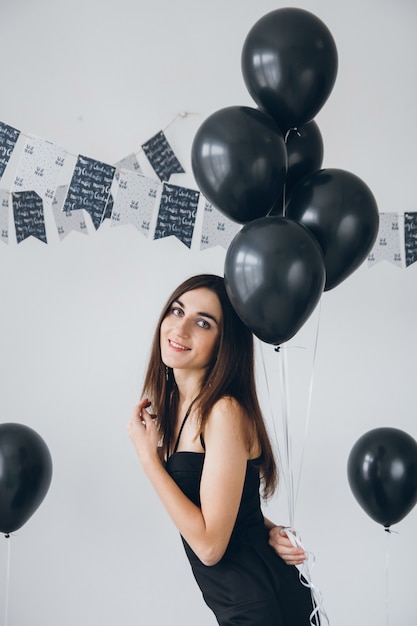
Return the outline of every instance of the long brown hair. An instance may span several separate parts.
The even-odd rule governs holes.
[[[187,279],[175,289],[163,309],[157,324],[152,344],[149,362],[143,385],[143,396],[150,399],[161,435],[162,452],[167,457],[176,420],[178,405],[178,392],[172,371],[165,366],[161,359],[160,330],[161,324],[175,302],[185,293],[200,288],[207,288],[218,296],[222,309],[223,315],[218,346],[217,357],[207,370],[196,404],[201,433],[215,403],[221,398],[227,396],[235,398],[242,407],[250,424],[254,427],[262,452],[260,464],[263,487],[263,496],[267,499],[274,491],[277,484],[277,468],[260,407],[256,390],[254,368],[254,349],[252,332],[240,319],[233,308],[227,295],[223,278],[212,274],[201,274]]]

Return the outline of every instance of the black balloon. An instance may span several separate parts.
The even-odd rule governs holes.
[[[363,434],[354,445],[349,455],[347,469],[349,485],[356,499],[365,512],[375,521],[387,528],[403,519],[417,503],[417,442],[407,433],[399,429],[387,427],[380,427]]]
[[[322,164],[324,150],[322,136],[315,120],[303,126],[289,131],[288,132],[285,140],[287,153],[288,165],[284,191],[269,213],[269,215],[285,215],[285,199],[290,193],[294,186],[309,174],[320,169]]]
[[[328,28],[320,19],[308,11],[297,8],[282,8],[270,12],[257,21],[248,34],[243,45],[241,65],[245,84],[254,101],[275,120],[283,132],[292,127],[297,127],[311,121],[322,107],[333,88],[337,74],[338,60],[336,45]]]
[[[372,248],[378,234],[379,218],[377,203],[369,187],[357,176],[347,171],[339,169],[322,169],[303,178],[292,190],[287,201],[286,216],[302,224],[312,232],[323,250],[326,273],[325,291],[332,289],[348,277],[366,258]]]
[[[256,219],[243,227],[232,241],[227,251],[225,263],[225,283],[229,298],[238,315],[257,337],[263,341],[277,346],[293,337],[312,313],[322,294],[325,278],[325,274],[321,250],[314,237],[302,226],[278,215]]]
[[[52,475],[52,460],[48,447],[42,438],[32,429],[19,423],[2,423],[0,427],[0,531],[7,534],[21,528],[33,514],[42,502],[49,488]]]
[[[287,169],[287,153],[282,133],[270,117],[257,109],[241,106],[232,106],[220,110],[209,116],[198,129],[192,144],[191,157],[192,167],[196,182],[203,195],[217,208],[232,220],[243,224],[266,215],[282,193]]]
[[[285,184],[285,191],[287,195],[292,188],[306,176],[320,169],[322,165],[324,152],[322,136],[316,121],[312,121],[305,125],[289,131],[286,140],[286,145],[288,161],[288,169]]]

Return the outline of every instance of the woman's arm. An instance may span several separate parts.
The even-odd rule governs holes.
[[[240,407],[236,401],[224,398],[217,402],[211,413],[205,428],[206,453],[200,487],[201,509],[193,504],[179,488],[166,471],[157,453],[159,435],[151,415],[146,411],[147,401],[143,400],[134,410],[128,424],[128,431],[146,473],[178,530],[203,563],[213,565],[221,559],[227,547],[236,519],[240,503],[246,471],[248,455],[244,433],[244,419]]]
[[[269,543],[283,560],[289,565],[300,565],[305,561],[306,557],[305,551],[301,548],[294,547],[285,532],[285,527],[283,526],[276,525],[268,519],[264,517],[265,525],[269,531]]]

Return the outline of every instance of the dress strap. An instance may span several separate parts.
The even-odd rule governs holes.
[[[190,414],[193,405],[195,400],[193,400],[190,405],[185,415],[181,424],[179,432],[173,449],[172,454],[176,452],[178,448],[181,435],[186,422]]]

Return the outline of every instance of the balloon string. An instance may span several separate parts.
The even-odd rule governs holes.
[[[295,498],[295,505],[296,505],[298,497],[300,486],[302,471],[304,460],[304,456],[309,428],[310,422],[312,401],[314,381],[314,377],[316,368],[316,362],[318,343],[320,323],[321,313],[321,298],[318,307],[318,316],[315,339],[311,372],[309,387],[307,408],[304,432],[304,439],[301,451],[301,456]]]
[[[386,558],[385,569],[385,599],[386,621],[386,626],[389,626],[389,576],[390,554],[390,537],[392,533],[399,534],[392,530],[388,527],[384,527],[387,534]]]
[[[389,559],[390,554],[389,552],[390,532],[387,532],[387,540],[386,557],[385,580],[385,598],[386,620],[386,626],[389,626],[389,563],[390,557]]]
[[[270,412],[276,445],[278,455],[282,464],[281,453],[281,447],[279,443],[279,439],[276,426],[276,421],[274,418],[274,413],[270,391],[269,382],[263,349],[264,344],[260,342],[263,369],[264,371],[264,377],[267,391],[267,395],[269,402]],[[286,470],[283,474],[284,481],[288,492],[287,475]]]
[[[284,445],[287,480],[288,504],[290,527],[294,526],[295,505],[294,494],[294,475],[292,469],[292,445],[289,421],[290,411],[290,402],[287,370],[288,371],[287,355],[286,350],[277,349],[277,351],[282,357],[279,361],[280,366],[279,370],[280,374],[280,386],[283,391],[281,395],[282,405],[283,424],[284,434]]]
[[[292,527],[287,527],[283,529],[294,547],[303,549],[307,558],[302,564],[296,566],[299,571],[300,582],[306,587],[310,589],[312,601],[313,609],[309,617],[310,626],[324,625],[323,618],[327,623],[330,626],[330,622],[326,612],[323,606],[323,599],[321,591],[313,584],[309,566],[309,561],[312,560],[312,567],[314,566],[315,560],[314,554],[306,550],[299,537],[296,531]],[[318,616],[319,620],[316,619]]]
[[[7,626],[8,622],[9,595],[10,585],[10,573],[11,551],[11,544],[10,535],[6,534],[5,536],[8,540],[7,556],[6,569],[6,589],[4,621],[4,626]]]

